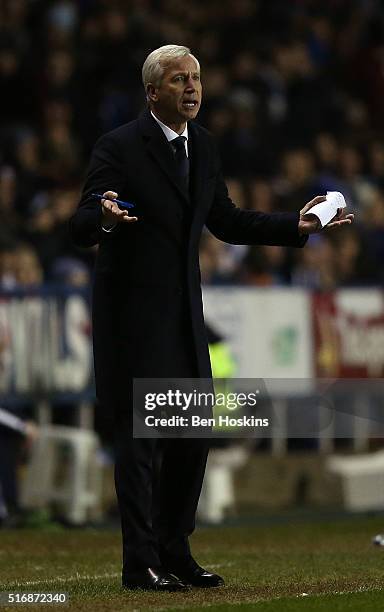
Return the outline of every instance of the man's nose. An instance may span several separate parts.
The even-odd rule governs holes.
[[[191,90],[195,91],[195,83],[192,77],[190,76],[186,84],[186,88],[189,92]]]

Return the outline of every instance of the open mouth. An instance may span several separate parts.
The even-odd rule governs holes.
[[[198,101],[194,100],[189,100],[191,101],[186,100],[188,101],[183,101],[182,104],[183,107],[189,109],[193,109],[198,106]]]

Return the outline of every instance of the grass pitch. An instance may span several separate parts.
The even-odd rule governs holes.
[[[384,518],[354,518],[325,522],[299,522],[275,525],[256,525],[198,530],[192,541],[194,555],[201,564],[221,574],[226,580],[226,586],[218,589],[194,589],[186,594],[166,594],[121,591],[120,582],[120,535],[118,531],[93,530],[18,530],[0,531],[0,591],[16,590],[25,592],[64,591],[69,594],[70,602],[67,606],[52,606],[32,605],[1,607],[3,611],[60,609],[64,610],[106,612],[155,610],[160,611],[195,611],[206,608],[208,612],[243,611],[275,612],[384,611],[383,577],[384,571],[384,548],[374,548],[371,541],[373,535],[384,530]]]

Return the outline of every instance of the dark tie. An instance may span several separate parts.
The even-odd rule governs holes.
[[[189,160],[186,154],[185,143],[187,137],[180,136],[170,141],[174,151],[179,175],[185,182],[185,183],[188,188],[189,180]]]

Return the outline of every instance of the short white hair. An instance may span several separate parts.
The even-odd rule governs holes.
[[[166,65],[179,58],[191,55],[196,62],[199,69],[200,67],[198,60],[192,54],[188,47],[179,45],[165,45],[151,52],[147,57],[142,68],[142,78],[144,87],[147,92],[148,83],[159,86],[163,77]]]

